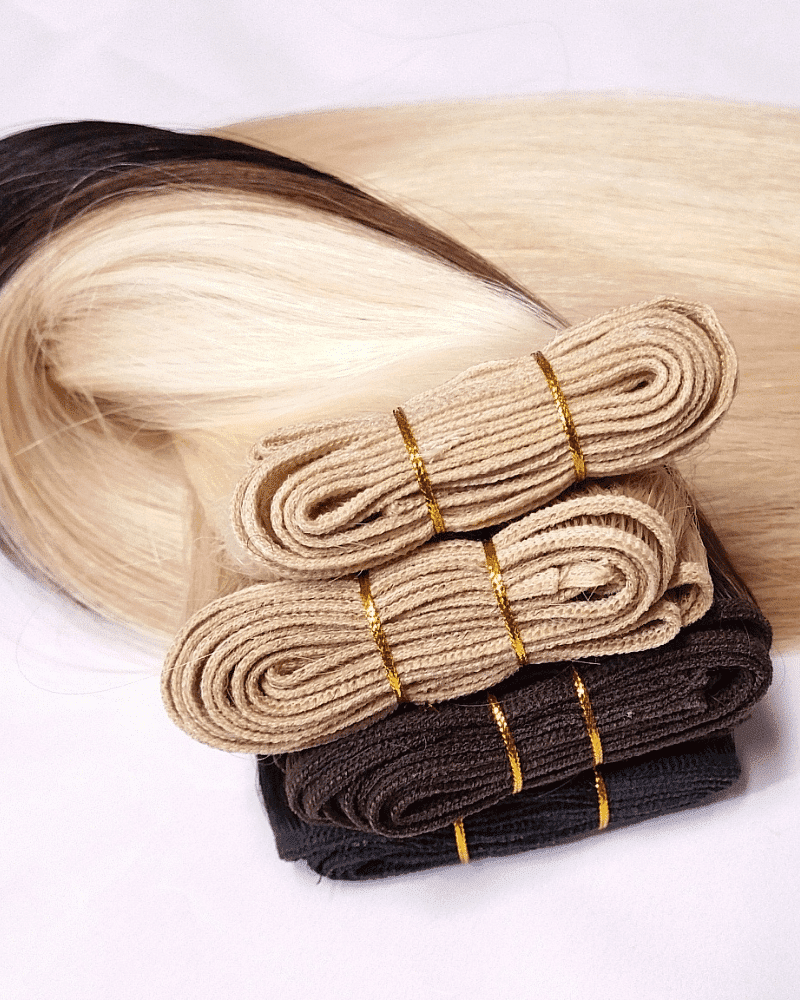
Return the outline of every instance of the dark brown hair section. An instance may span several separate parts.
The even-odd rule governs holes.
[[[728,597],[747,600],[759,609],[758,602],[750,589],[735,568],[722,542],[704,514],[695,504],[695,513],[701,538],[706,549],[707,558],[714,582],[715,593]]]
[[[103,122],[77,122],[39,128],[7,137],[0,144],[0,285],[7,280],[40,242],[75,217],[113,200],[170,187],[188,185],[209,190],[229,189],[268,196],[346,219],[386,235],[486,281],[505,288],[553,318],[558,326],[562,321],[543,302],[489,262],[437,230],[341,180],[298,161],[239,142],[207,135],[187,134],[142,126]]]

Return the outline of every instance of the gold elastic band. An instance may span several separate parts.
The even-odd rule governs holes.
[[[526,656],[524,645],[513,615],[495,549],[492,541],[488,540],[483,543],[485,555],[485,560],[498,606],[502,615],[511,644],[518,660],[521,665],[525,664]]]
[[[438,535],[446,531],[444,520],[433,492],[429,478],[412,430],[402,409],[398,408],[392,412],[399,428],[416,477],[419,489],[424,498],[435,531]]]
[[[600,736],[588,692],[577,671],[572,668],[572,680],[583,714],[585,725],[592,747],[595,784],[598,801],[599,820],[598,829],[602,830],[608,825],[610,813],[607,791],[604,779],[598,768],[603,762],[603,751]]]
[[[383,629],[381,621],[370,590],[369,575],[365,572],[359,579],[361,599],[371,632],[381,657],[388,682],[398,701],[402,703],[406,700],[387,638]]]
[[[463,816],[454,822],[454,829],[456,845],[459,858],[462,864],[468,864],[470,859],[464,827]]]
[[[609,822],[610,813],[607,790],[604,779],[599,770],[595,768],[595,784],[598,798],[599,818],[598,830],[602,830],[606,828]]]
[[[516,794],[522,790],[523,784],[523,778],[520,760],[513,736],[504,713],[498,701],[493,694],[488,694],[488,701],[492,717],[500,732],[505,746],[513,782],[512,794]]]
[[[541,352],[536,352],[534,356],[544,375],[556,406],[566,438],[578,481],[583,480],[586,476],[585,462],[576,428],[574,423],[565,397],[554,372],[548,361]]]
[[[599,733],[588,693],[582,680],[573,667],[572,672],[572,679],[580,703],[584,718],[586,729],[591,742],[593,754],[593,766],[597,766],[603,763],[603,751]]]

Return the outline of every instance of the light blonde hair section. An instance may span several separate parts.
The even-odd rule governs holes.
[[[694,492],[774,626],[779,647],[800,640],[800,338],[796,335],[800,306],[800,113],[791,110],[707,101],[589,95],[326,112],[240,125],[221,133],[299,157],[384,194],[492,260],[576,322],[622,304],[670,294],[710,304],[733,341],[740,360],[739,392],[728,416],[699,456],[681,463]]]
[[[227,544],[229,496],[245,468],[249,447],[267,429],[316,414],[360,413],[402,402],[405,397],[457,374],[473,360],[538,349],[560,325],[538,307],[398,241],[337,217],[255,194],[177,186],[128,197],[89,212],[58,231],[19,269],[0,294],[0,341],[7,381],[3,407],[3,501],[29,566],[100,612],[170,635],[191,606],[207,601],[251,569]]]

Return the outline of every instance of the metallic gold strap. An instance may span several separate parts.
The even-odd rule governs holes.
[[[483,543],[486,563],[496,600],[504,621],[512,647],[520,664],[525,664],[526,654],[522,638],[513,615],[501,571],[495,548],[491,539]]]
[[[504,713],[500,704],[494,695],[488,694],[488,701],[492,717],[502,737],[506,751],[513,782],[512,794],[516,794],[522,790],[523,784],[523,778],[520,760],[513,736]]]
[[[572,672],[572,679],[580,703],[584,718],[586,729],[591,742],[593,754],[593,766],[597,766],[603,763],[603,751],[599,733],[588,693],[582,680],[573,667]]]
[[[597,768],[595,768],[595,783],[598,800],[599,818],[598,830],[602,830],[606,828],[609,822],[610,817],[610,813],[607,790],[603,776]]]
[[[587,689],[577,672],[573,667],[572,672],[572,680],[582,711],[586,728],[592,747],[595,784],[597,794],[599,818],[598,829],[602,830],[609,824],[610,810],[605,782],[602,775],[598,769],[603,762],[603,750],[599,732]]]
[[[393,412],[411,462],[417,481],[419,489],[424,498],[435,532],[439,534],[446,532],[444,520],[435,497],[422,457],[420,453],[412,430],[402,409],[397,407]]]
[[[454,831],[457,850],[459,858],[462,864],[468,864],[470,859],[464,827],[463,817],[461,817],[454,822]]]
[[[534,356],[546,380],[556,406],[566,438],[578,481],[583,480],[586,476],[585,462],[576,428],[574,423],[565,397],[554,372],[544,355],[540,352],[536,352]]]
[[[363,606],[372,635],[381,657],[388,682],[398,701],[403,702],[407,700],[404,694],[401,683],[393,658],[390,647],[371,593],[369,578],[369,574],[366,572],[359,577],[360,593]]]

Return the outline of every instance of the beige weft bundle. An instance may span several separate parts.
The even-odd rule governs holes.
[[[709,609],[712,587],[691,504],[678,475],[659,469],[613,480],[584,482],[546,507],[500,530],[492,539],[509,613],[503,617],[483,542],[470,539],[437,540],[364,576],[304,583],[276,582],[255,585],[213,601],[190,620],[173,644],[163,671],[162,689],[166,707],[176,723],[197,740],[226,750],[277,753],[311,747],[390,713],[401,700],[430,704],[488,688],[519,669],[521,662],[510,638],[515,628],[527,664],[640,650],[663,644]],[[371,622],[364,598],[366,579],[379,625]]]
[[[437,533],[396,418],[388,415],[288,427],[263,439],[252,452],[255,463],[233,496],[232,520],[238,538],[272,576],[310,580],[356,572],[380,564],[415,548]],[[545,350],[576,428],[588,478],[617,475],[655,466],[682,455],[706,437],[731,404],[736,386],[736,357],[711,308],[664,297],[651,302],[617,310],[567,330],[552,341]],[[478,365],[434,391],[414,397],[403,407],[443,520],[438,531],[462,533],[504,523],[546,503],[580,478],[550,383],[534,356]]]

